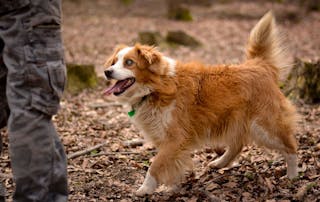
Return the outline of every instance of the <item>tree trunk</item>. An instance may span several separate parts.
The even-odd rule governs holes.
[[[288,77],[287,81],[284,87],[284,92],[289,98],[294,99],[301,99],[308,103],[320,103],[320,60],[313,62],[308,62],[296,59],[295,65],[292,70]]]

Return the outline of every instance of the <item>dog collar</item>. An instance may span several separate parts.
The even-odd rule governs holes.
[[[128,112],[128,116],[131,117],[133,117],[135,114],[135,110],[133,108],[132,110]]]
[[[142,97],[142,99],[138,102],[136,104],[132,105],[132,110],[127,113],[129,117],[133,117],[135,115],[136,111],[137,108],[142,105],[143,102],[147,99],[148,95],[144,95],[146,96]]]

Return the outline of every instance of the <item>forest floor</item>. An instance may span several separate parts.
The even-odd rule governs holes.
[[[136,140],[142,140],[140,132],[131,124],[124,108],[108,97],[103,97],[102,92],[107,85],[102,80],[98,88],[86,90],[76,95],[65,94],[61,103],[61,110],[53,119],[68,155],[100,144],[104,145],[86,154],[68,160],[69,187],[70,191],[69,201],[82,201],[86,202],[103,201],[245,201],[320,201],[320,105],[308,105],[298,100],[295,104],[301,117],[298,123],[298,129],[295,135],[299,145],[299,177],[291,181],[286,178],[286,167],[283,157],[275,152],[251,146],[245,147],[236,162],[230,167],[217,170],[206,170],[208,163],[218,156],[208,147],[195,151],[192,155],[195,165],[194,173],[187,175],[180,187],[173,192],[161,187],[152,196],[138,197],[133,194],[142,183],[147,170],[156,152],[152,145],[148,144],[129,145]],[[102,75],[104,61],[116,44],[132,44],[137,40],[138,32],[147,30],[158,31],[164,36],[168,30],[181,29],[198,38],[203,44],[200,48],[178,47],[160,47],[161,51],[173,58],[185,61],[196,60],[214,64],[240,62],[244,57],[244,48],[250,30],[262,15],[269,9],[273,9],[286,39],[292,58],[298,57],[307,60],[318,60],[320,53],[320,13],[306,13],[299,6],[266,2],[252,3],[255,1],[232,2],[224,4],[215,4],[210,7],[190,6],[195,19],[191,22],[180,22],[165,19],[166,7],[163,0],[135,0],[132,4],[125,6],[117,0],[98,0],[94,1],[78,0],[65,0],[63,4],[64,23],[63,30],[66,58],[67,63],[88,64],[95,64],[98,75]],[[7,200],[11,201],[14,184],[11,177],[10,158],[8,154],[8,135],[3,129],[4,150],[0,157],[0,180],[5,183],[7,191]]]

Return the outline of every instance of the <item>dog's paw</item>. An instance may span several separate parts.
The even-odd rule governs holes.
[[[136,191],[136,195],[139,196],[143,196],[152,194],[154,191],[155,190],[150,187],[148,187],[144,185],[143,185]]]
[[[136,191],[136,195],[139,196],[143,196],[148,194],[152,194],[155,190],[157,188],[158,184],[155,178],[150,175],[149,171],[148,171],[145,179],[143,183],[140,188]]]

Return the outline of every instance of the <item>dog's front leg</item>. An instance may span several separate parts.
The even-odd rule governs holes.
[[[141,196],[149,194],[152,194],[155,190],[157,188],[158,184],[157,180],[150,174],[149,169],[146,175],[145,179],[143,183],[138,190],[137,189],[136,195]]]
[[[178,182],[184,177],[184,173],[192,168],[192,160],[190,156],[189,150],[187,150],[186,144],[182,144],[184,143],[179,141],[175,139],[173,140],[168,140],[168,142],[164,143],[158,148],[159,152],[156,156],[147,173],[144,181],[140,188],[137,190],[136,194],[140,196],[148,194],[152,194],[158,186],[159,184],[163,184],[171,186],[176,184]]]

